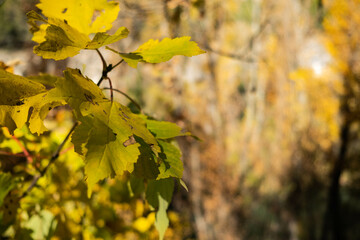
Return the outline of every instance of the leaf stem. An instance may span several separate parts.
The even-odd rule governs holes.
[[[124,59],[120,60],[119,62],[114,65],[111,64],[107,65],[106,61],[101,53],[98,49],[95,49],[99,56],[102,62],[103,68],[102,75],[100,79],[97,84],[97,86],[101,86],[100,85],[104,79],[107,79],[107,74],[124,61]]]
[[[71,135],[73,131],[74,131],[78,124],[78,122],[76,122],[70,130],[69,132],[63,141],[58,147],[56,151],[55,151],[46,167],[41,171],[40,170],[40,174],[36,176],[34,176],[33,180],[30,185],[24,193],[20,196],[19,200],[27,196],[31,190],[35,187],[39,179],[44,176],[50,166],[60,155],[60,153],[62,149]]]
[[[124,62],[124,59],[121,60],[117,63],[111,67],[111,70],[118,66],[119,65],[123,62]]]
[[[103,72],[105,72],[107,68],[107,64],[103,56],[99,50],[97,48],[96,51],[100,57],[103,65]]]
[[[113,101],[113,88],[111,79],[109,77],[105,77],[105,79],[107,79],[109,83],[110,87],[109,90],[110,88],[110,98],[112,103]]]
[[[116,89],[112,89],[112,91],[118,92],[119,93],[123,95],[124,96],[133,103],[136,107],[137,108],[138,108],[141,113],[142,111],[142,110],[139,104],[132,98],[124,92],[120,90]],[[103,90],[111,90],[110,88],[103,88]]]
[[[100,85],[103,80],[103,79],[107,77],[107,73],[109,72],[108,70],[108,66],[106,62],[106,61],[101,53],[98,49],[95,49],[99,56],[102,62],[103,68],[102,75],[100,79],[97,84],[99,87]]]

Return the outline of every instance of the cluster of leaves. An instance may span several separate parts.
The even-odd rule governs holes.
[[[110,81],[106,74],[117,65],[107,65],[98,49],[127,37],[129,31],[124,27],[118,28],[112,36],[105,32],[112,27],[112,23],[117,17],[119,6],[117,2],[104,0],[72,0],[60,1],[42,0],[37,6],[45,17],[33,11],[27,14],[33,35],[33,40],[39,44],[34,47],[34,52],[44,58],[59,60],[74,56],[84,49],[95,50],[100,54],[104,67],[102,77],[97,85],[78,70],[69,68],[65,70],[63,77],[43,75],[35,77],[22,77],[0,68],[0,125],[7,128],[12,135],[16,129],[27,127],[31,133],[39,135],[48,131],[43,122],[52,108],[66,105],[71,108],[76,122],[70,133],[75,152],[83,158],[89,198],[100,180],[110,177],[126,175],[145,185],[143,191],[150,206],[156,211],[155,225],[162,239],[169,222],[166,212],[172,197],[175,178],[181,185],[185,186],[181,180],[183,169],[180,150],[173,143],[174,137],[189,135],[174,123],[158,121],[143,114],[135,114],[127,107],[106,97],[98,86],[104,78]],[[109,48],[117,53],[132,67],[137,67],[138,62],[157,63],[167,61],[176,55],[192,56],[204,53],[195,42],[190,41],[190,36],[175,39],[151,40],[141,46],[135,51],[128,53],[121,53]],[[0,206],[8,193],[16,187],[11,174],[2,169],[0,176],[1,185],[0,198]],[[48,157],[49,164],[39,171],[41,175],[27,174],[35,178],[20,199],[27,196],[39,179],[44,176],[49,165],[59,157],[59,152],[65,143],[67,136],[54,155]],[[18,179],[24,181],[24,177]]]

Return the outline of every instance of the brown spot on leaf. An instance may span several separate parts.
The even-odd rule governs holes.
[[[86,100],[90,102],[94,105],[93,99],[92,96],[88,95],[89,94],[84,93],[84,95],[86,99]]]
[[[128,119],[130,119],[129,115],[128,117],[123,111],[123,116]]]
[[[126,147],[130,145],[137,143],[136,142],[135,138],[132,136],[130,136],[128,140],[127,140],[123,143],[124,147]]]
[[[24,100],[19,100],[21,101],[16,102],[16,105],[19,106],[24,104]]]

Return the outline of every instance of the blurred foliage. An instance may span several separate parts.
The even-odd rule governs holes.
[[[27,20],[24,14],[25,12],[29,11],[35,1],[31,0],[4,0],[0,2],[0,47],[14,48],[18,47],[22,47],[24,44],[29,42],[31,36],[29,33],[27,23],[26,25]]]

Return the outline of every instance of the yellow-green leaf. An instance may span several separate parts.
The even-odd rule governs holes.
[[[27,121],[29,124],[30,132],[40,134],[47,130],[43,124],[43,121],[50,110],[55,107],[61,105],[65,105],[66,103],[57,89],[46,90],[44,86],[39,83],[26,78],[9,73],[3,70],[0,70],[0,88],[2,92],[0,99],[0,125],[10,128],[9,129],[11,133],[17,128],[21,128]]]
[[[159,143],[162,149],[162,153],[158,155],[161,157],[161,162],[159,168],[160,173],[159,174],[157,178],[158,180],[160,179],[172,177],[178,178],[182,178],[183,170],[184,170],[183,165],[181,158],[181,153],[179,149],[177,147],[170,143],[163,141],[159,141]]]
[[[77,55],[81,49],[84,49],[90,40],[86,35],[80,32],[73,28],[65,22],[58,19],[49,19],[49,25],[46,29],[45,41],[34,47],[34,53],[35,53],[47,59],[51,59],[60,60],[69,57]]]
[[[174,186],[174,181],[171,177],[166,179],[156,180],[150,180],[147,187],[146,194],[146,198],[148,202],[153,209],[157,209],[156,215],[155,226],[159,233],[159,239],[162,240],[164,236],[165,232],[169,225],[169,220],[166,212],[172,198]]]
[[[128,108],[116,102],[112,102],[108,101],[96,103],[94,104],[90,102],[84,102],[81,106],[81,112],[83,116],[89,115],[91,114],[97,118],[102,122],[107,125],[112,129],[121,128],[126,128],[131,129],[131,133],[135,136],[139,137],[151,147],[154,152],[161,152],[160,146],[155,138],[146,127],[145,121],[136,115],[131,112]]]
[[[138,143],[134,143],[127,145],[123,144],[132,136],[131,129],[124,127],[123,123],[113,113],[110,116],[113,121],[113,124],[117,124],[118,128],[111,130],[106,124],[102,123],[99,119],[88,116],[81,119],[82,124],[75,130],[75,135],[85,135],[89,132],[88,140],[84,148],[86,149],[85,158],[85,173],[87,177],[88,189],[88,196],[90,197],[94,186],[97,182],[107,177],[110,177],[115,175],[122,175],[125,171],[132,172],[134,168],[134,164],[137,160],[139,153],[138,149],[139,145]],[[74,141],[75,147],[80,147],[75,144],[79,143]]]
[[[71,106],[75,113],[76,117],[82,116],[81,112],[80,107],[83,103],[87,102],[90,104],[97,105],[101,102],[105,101],[109,101],[102,92],[101,90],[91,79],[84,77],[78,69],[71,69],[69,68],[64,71],[64,77],[61,81],[57,81],[55,85],[61,91],[62,95],[69,105]]]
[[[94,37],[91,42],[87,44],[86,48],[89,49],[96,49],[101,47],[118,41],[122,39],[127,37],[129,32],[127,28],[123,27],[120,27],[113,35],[109,35],[105,33],[97,33]]]
[[[170,122],[163,121],[159,121],[146,119],[147,128],[154,134],[157,139],[167,139],[176,137],[181,136],[187,136],[191,135],[191,133],[182,131],[181,127],[180,127],[174,123]]]
[[[170,60],[173,56],[180,55],[187,56],[189,57],[201,54],[206,52],[199,48],[196,42],[190,41],[191,37],[187,36],[176,38],[175,39],[165,38],[161,41],[155,40],[150,40],[142,45],[135,51],[127,54],[125,53],[119,53],[122,58],[132,67],[136,67],[138,62],[158,63],[163,62]]]

